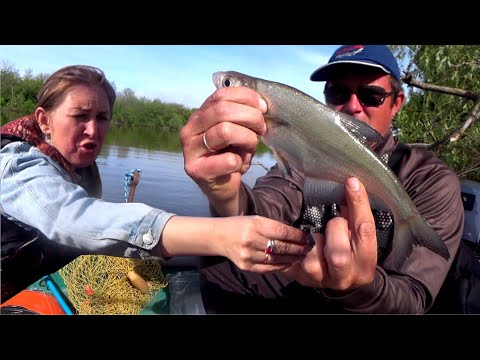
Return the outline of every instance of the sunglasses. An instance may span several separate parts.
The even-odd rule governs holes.
[[[392,95],[394,91],[388,92],[383,88],[379,86],[369,85],[361,85],[353,90],[346,86],[335,84],[325,89],[324,93],[326,102],[333,105],[341,105],[346,103],[351,97],[352,93],[356,94],[360,102],[365,106],[378,106],[382,104],[388,96]]]

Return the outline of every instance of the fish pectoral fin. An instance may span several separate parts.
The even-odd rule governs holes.
[[[289,165],[287,160],[277,151],[274,149],[272,149],[274,155],[278,164],[280,170],[283,177],[285,178],[288,176],[292,177],[292,173]]]
[[[350,133],[363,143],[370,142],[375,142],[379,143],[383,142],[383,136],[379,133],[373,128],[367,124],[350,115],[341,113],[340,118],[341,122]]]
[[[343,183],[322,179],[306,177],[304,184],[304,197],[307,205],[315,205],[324,204],[328,205],[335,204],[344,204],[346,203],[344,190],[345,186]],[[369,202],[371,209],[389,212],[390,210],[389,206],[377,196],[369,192],[368,194]]]
[[[291,127],[290,123],[288,121],[284,120],[277,115],[278,116],[274,116],[270,114],[267,113],[263,115],[264,117],[265,122],[269,123],[271,127],[282,126],[289,128]]]
[[[323,204],[329,205],[334,204],[340,204],[345,202],[344,185],[340,183],[332,181],[327,180],[317,179],[306,177],[304,184],[304,197],[307,205],[311,206]]]

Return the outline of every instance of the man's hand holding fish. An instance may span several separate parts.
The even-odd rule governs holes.
[[[193,115],[181,132],[180,137],[183,148],[186,173],[196,182],[207,196],[214,209],[222,216],[243,215],[246,204],[246,198],[244,193],[241,189],[241,177],[249,168],[258,143],[258,137],[264,134],[266,130],[266,126],[263,116],[267,109],[267,105],[256,91],[246,88],[233,87],[220,89],[211,95]]]
[[[213,74],[213,81],[217,89],[191,117],[181,133],[186,171],[207,196],[213,216],[258,215],[267,217],[311,233],[316,245],[301,262],[284,271],[265,274],[241,271],[227,259],[205,262],[200,270],[202,278],[202,297],[207,313],[425,313],[431,308],[448,272],[461,239],[463,228],[463,209],[458,178],[451,168],[430,152],[421,147],[402,144],[392,131],[392,120],[405,102],[398,64],[390,49],[384,45],[343,45],[336,50],[327,64],[316,69],[309,78],[313,81],[325,81],[324,91],[326,104],[288,85],[232,71],[219,71]],[[240,180],[242,175],[249,169],[259,137],[272,151],[278,163],[251,188]],[[345,185],[358,178],[359,190],[353,192]]]
[[[286,270],[285,274],[303,285],[315,288],[327,289],[324,293],[328,294],[328,289],[339,290],[354,290],[373,281],[377,262],[377,243],[374,219],[370,207],[367,194],[363,185],[355,178],[349,178],[346,183],[345,193],[348,206],[342,211],[346,217],[336,217],[327,223],[325,234],[314,233],[315,245],[312,251],[308,253],[304,261],[296,264]]]

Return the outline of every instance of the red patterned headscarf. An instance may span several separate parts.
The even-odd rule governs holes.
[[[75,169],[60,153],[56,148],[46,142],[44,135],[39,126],[33,114],[30,114],[9,122],[0,128],[2,139],[6,138],[15,141],[23,140],[38,148],[42,152],[58,163],[70,176],[73,182],[80,174],[81,178],[79,185],[83,187],[90,195],[100,198],[102,185],[97,165],[95,162],[90,166],[82,169]]]

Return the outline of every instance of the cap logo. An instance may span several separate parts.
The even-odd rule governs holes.
[[[364,46],[362,45],[351,45],[353,46],[349,46],[339,49],[335,55],[335,59],[341,58],[348,57],[356,55],[360,53],[364,50]]]

